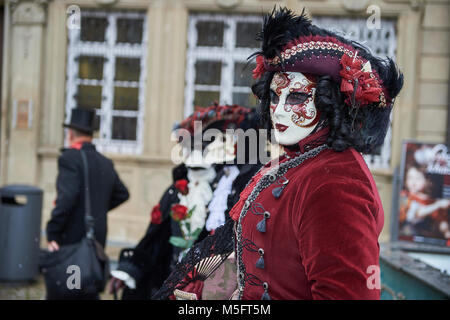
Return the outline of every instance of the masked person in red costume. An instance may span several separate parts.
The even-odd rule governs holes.
[[[361,154],[371,152],[383,143],[393,103],[403,84],[403,78],[392,60],[377,58],[361,45],[313,25],[303,13],[299,16],[286,9],[278,9],[265,16],[261,34],[262,50],[254,54],[258,63],[253,75],[261,79],[252,88],[260,103],[261,116],[268,130],[272,131],[276,141],[284,147],[285,154],[264,166],[251,180],[230,213],[235,223],[235,242],[238,282],[237,299],[380,299],[380,290],[368,284],[372,275],[368,271],[379,265],[379,250],[378,237],[384,224],[384,213],[374,180]]]
[[[384,213],[374,180],[361,154],[374,152],[384,141],[394,100],[403,85],[403,77],[392,60],[374,57],[366,47],[313,25],[303,13],[298,17],[286,9],[278,9],[265,16],[262,31],[258,36],[262,43],[262,51],[255,53],[257,66],[252,74],[260,80],[251,88],[260,101],[260,115],[263,126],[285,150],[284,154],[263,166],[250,180],[230,212],[234,225],[228,223],[214,235],[223,235],[234,229],[234,256],[237,267],[237,289],[231,298],[246,300],[275,299],[380,299],[380,290],[374,286],[373,272],[379,265],[379,249],[378,238],[384,224]],[[195,275],[204,262],[222,255],[217,247],[226,247],[228,237],[207,237],[208,243],[191,250],[191,260],[179,266],[179,272],[169,277],[154,298],[167,300],[173,292],[177,299],[201,299],[207,279]]]

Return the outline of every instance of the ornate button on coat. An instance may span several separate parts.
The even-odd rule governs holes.
[[[380,291],[366,285],[373,273],[367,273],[368,266],[379,266],[379,250],[378,237],[384,224],[384,214],[380,198],[373,178],[360,153],[351,148],[337,153],[324,145],[318,147],[317,141],[326,136],[328,130],[324,129],[308,137],[300,142],[300,152],[296,154],[290,152],[280,158],[278,170],[272,170],[268,165],[255,175],[229,214],[236,222],[236,257],[238,265],[240,299],[379,299]],[[279,169],[295,159],[302,158],[299,164],[290,168],[285,172]]]

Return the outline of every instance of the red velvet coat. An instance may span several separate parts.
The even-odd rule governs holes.
[[[370,289],[366,282],[372,283],[373,266],[379,266],[379,250],[378,237],[384,224],[384,213],[374,180],[361,155],[352,148],[339,153],[327,148],[316,156],[289,170],[284,176],[289,181],[277,199],[272,190],[281,186],[284,179],[279,179],[260,193],[241,222],[241,241],[238,245],[242,250],[241,260],[245,267],[245,271],[241,276],[246,280],[242,290],[242,299],[260,300],[265,292],[273,299],[380,299],[380,289]],[[264,171],[260,171],[251,181],[230,213],[233,219],[237,221],[247,198]],[[299,145],[302,153],[309,148],[312,141],[325,135],[328,130],[322,130],[301,141]],[[263,211],[270,212],[270,217],[266,218],[266,229],[263,233],[256,225],[263,220]],[[286,161],[286,157],[282,156],[280,162]]]

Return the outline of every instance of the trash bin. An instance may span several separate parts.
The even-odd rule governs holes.
[[[38,267],[40,246],[41,219],[43,195],[43,191],[37,187],[22,185],[11,185],[0,188],[0,196],[1,200],[0,207],[0,281],[5,282],[18,282],[34,280],[38,275],[39,272]]]

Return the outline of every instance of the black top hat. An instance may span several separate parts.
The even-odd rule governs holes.
[[[92,134],[95,129],[94,126],[95,111],[90,109],[80,108],[74,108],[71,112],[71,116],[70,123],[62,125],[65,127],[74,129],[88,134]]]

